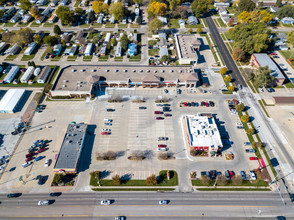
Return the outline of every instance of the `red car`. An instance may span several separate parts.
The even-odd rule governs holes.
[[[154,114],[163,114],[163,112],[161,111],[154,111]]]
[[[164,120],[164,118],[162,117],[156,117],[156,120]]]
[[[271,53],[270,55],[274,56],[278,54],[275,53]]]
[[[171,117],[172,115],[173,114],[169,114],[167,113],[163,115],[166,117]]]
[[[38,153],[44,152],[46,150],[45,146],[44,148],[40,148],[37,152]]]
[[[205,106],[208,107],[209,107],[209,103],[207,102],[205,102]]]
[[[229,171],[229,174],[231,178],[234,176],[234,175],[233,171]]]
[[[249,157],[250,160],[257,160],[259,158],[255,157]]]
[[[50,58],[54,58],[54,57],[53,53],[51,56],[50,54]]]
[[[28,162],[34,159],[33,157],[28,157],[28,159],[27,157],[25,161]]]
[[[25,155],[26,157],[27,158],[28,158],[33,156],[37,153],[33,152]]]
[[[166,148],[168,146],[166,145],[158,145],[158,148]]]
[[[109,132],[101,132],[102,135],[109,135]]]

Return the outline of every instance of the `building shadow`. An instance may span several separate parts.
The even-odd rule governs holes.
[[[15,110],[15,112],[21,112],[25,104],[29,98],[32,92],[33,91],[28,91],[26,90],[20,102]]]

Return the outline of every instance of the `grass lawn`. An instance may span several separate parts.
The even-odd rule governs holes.
[[[49,84],[52,84],[57,74],[60,67],[61,66],[57,66],[57,67],[50,80]],[[52,72],[55,66],[50,66],[52,70]]]
[[[30,79],[34,82],[32,85],[30,85],[27,83],[21,83],[15,84],[11,83],[5,84],[1,84],[2,87],[44,87],[45,84],[41,84],[37,83],[37,77],[33,75],[32,75]],[[23,74],[23,72],[22,74],[20,70],[16,75],[15,78],[16,79],[19,81],[20,81],[20,79]],[[5,76],[4,74],[3,74],[0,79],[1,80],[3,80]],[[20,66],[19,66],[20,68],[22,67]]]
[[[29,25],[29,23],[21,23],[16,26],[18,27],[25,27]]]
[[[118,24],[118,28],[127,28],[128,26],[128,24]]]
[[[156,40],[149,40],[148,42],[148,46],[152,46],[156,45],[158,41]]]
[[[268,113],[265,108],[265,107],[262,102],[263,101],[259,100],[258,101],[263,110],[267,116],[268,117],[270,117]]]
[[[20,60],[23,61],[27,61],[31,60],[35,57],[36,53],[35,53],[31,55],[23,55],[22,59]]]
[[[69,56],[67,57],[67,61],[75,61],[77,59],[77,55],[73,55],[75,56]]]
[[[262,188],[195,188],[199,191],[271,191],[270,189]]]
[[[91,26],[97,28],[101,28],[102,26],[102,24],[96,23],[95,23]]]
[[[178,22],[179,19],[170,19],[169,26],[171,28],[180,28],[180,26]]]
[[[89,34],[87,38],[88,39],[92,39],[96,37],[99,37],[99,33],[98,32],[94,33],[96,32],[93,32]]]
[[[47,53],[50,53],[48,52],[52,50],[52,47],[48,46],[47,49],[46,49],[41,57],[42,62],[43,61],[45,56],[46,56]]]
[[[213,19],[214,22],[217,27],[221,27],[220,26],[218,22],[217,19]]]
[[[115,24],[107,23],[106,25],[105,23],[105,28],[114,28],[115,26]]]
[[[4,60],[7,61],[12,61],[19,55],[17,54],[15,55],[11,55],[10,57],[10,55],[5,58]]]
[[[149,48],[148,53],[149,56],[153,56],[158,55],[159,51],[159,49],[150,49]]]
[[[79,25],[79,27],[83,28],[87,28],[90,27],[90,24],[81,24],[83,25]]]
[[[42,24],[43,23],[39,24],[38,25],[35,21],[31,23],[30,27],[40,27]]]
[[[218,22],[219,23],[221,27],[227,27],[226,23],[225,25],[221,18],[217,18]]]
[[[47,23],[44,23],[43,27],[53,27],[54,25],[54,23],[50,23],[46,22]]]
[[[82,0],[76,0],[74,7],[78,7],[80,5],[81,1]]]
[[[294,84],[290,82],[289,82],[285,84],[284,85],[288,88],[294,88]]]
[[[199,24],[193,25],[186,24],[186,26],[184,27],[189,28],[204,28],[203,24]]]
[[[89,55],[91,56],[85,56],[83,57],[83,61],[87,61],[88,62],[92,60],[93,56],[94,55]]]
[[[291,50],[284,51],[280,50],[279,52],[284,56],[286,60],[292,58],[294,58],[294,49],[289,49]]]
[[[132,56],[129,58],[129,62],[137,62],[141,61],[141,54],[139,54],[135,56]]]
[[[122,56],[120,57],[116,57],[115,56],[114,61],[121,62],[123,61],[123,57]]]
[[[232,180],[230,180],[224,185],[218,185],[221,186],[257,186],[255,187],[262,186],[268,186],[268,185],[265,181],[261,180],[257,180],[252,182],[253,181],[245,180],[244,180],[242,184],[238,185],[234,184]],[[195,179],[197,180],[192,180],[192,185],[195,186],[213,186],[215,182],[215,180],[210,181],[208,185],[204,185],[201,180],[202,179]]]
[[[130,27],[133,28],[139,28],[142,27],[138,24],[131,24]]]
[[[107,56],[100,56],[98,59],[98,61],[100,61],[104,62],[108,60],[109,56],[110,55],[105,55]]]
[[[16,25],[16,23],[12,23],[8,22],[9,23],[5,23],[4,27],[14,27],[12,26]]]

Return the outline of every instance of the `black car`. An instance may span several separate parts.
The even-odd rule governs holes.
[[[8,194],[7,197],[8,198],[16,198],[22,195],[21,193],[10,193],[12,194]]]
[[[211,179],[215,179],[217,174],[217,171],[215,170],[210,170],[210,173]]]
[[[112,112],[116,110],[114,109],[109,109],[111,108],[107,109],[107,112]]]
[[[169,107],[163,107],[163,112],[170,111],[171,111]]]
[[[140,105],[139,109],[147,109],[147,107],[141,106]]]
[[[216,106],[215,105],[213,101],[209,101],[209,105],[212,107]]]
[[[63,193],[59,192],[55,192],[48,194],[52,197],[57,197],[61,195]]]

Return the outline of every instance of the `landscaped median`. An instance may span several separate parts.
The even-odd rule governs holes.
[[[102,171],[104,172],[96,171],[90,173],[90,186],[98,188],[92,188],[92,190],[97,191],[121,191],[119,190],[126,191],[134,190],[137,191],[143,191],[148,190],[146,191],[171,190],[175,190],[174,186],[178,186],[178,176],[176,172],[172,170],[161,170],[158,175],[153,174],[145,179],[132,179],[132,174],[126,174],[120,177],[118,174],[114,175],[110,178],[110,171]]]

